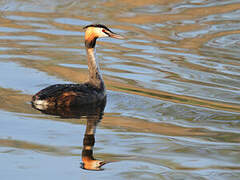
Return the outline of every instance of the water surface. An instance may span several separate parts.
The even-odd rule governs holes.
[[[0,144],[1,178],[6,179],[70,179],[105,179],[180,179],[239,179],[240,173],[240,56],[239,50],[240,40],[240,0],[207,0],[129,1],[75,1],[71,0],[33,1],[0,1]],[[104,171],[89,171],[79,168],[82,161],[83,140],[87,121],[86,117],[65,118],[54,115],[44,114],[32,108],[30,104],[31,96],[44,87],[57,83],[77,83],[87,80],[87,65],[84,47],[83,27],[92,23],[104,23],[114,31],[128,38],[124,40],[104,39],[97,42],[97,55],[108,91],[107,104],[101,121],[96,128],[94,151],[94,158],[110,162],[103,166]]]

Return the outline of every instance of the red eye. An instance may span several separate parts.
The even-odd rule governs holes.
[[[107,31],[104,29],[102,29],[102,32],[109,36],[110,36],[108,32],[109,31]]]

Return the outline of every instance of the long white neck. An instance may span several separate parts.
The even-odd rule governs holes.
[[[97,87],[98,88],[103,88],[104,90],[105,86],[104,88],[104,83],[99,70],[98,64],[96,62],[94,50],[94,48],[90,48],[86,47],[87,56],[88,60],[89,77],[89,83]]]

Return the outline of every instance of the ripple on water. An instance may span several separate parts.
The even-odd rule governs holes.
[[[222,36],[218,37],[214,39],[213,39],[207,43],[206,42],[206,46],[208,46],[216,48],[222,48],[226,50],[238,50],[240,43],[240,34],[229,34],[231,35]],[[240,25],[239,23],[239,27],[240,29]]]
[[[41,41],[45,39],[38,36],[34,36],[28,35],[16,36],[12,35],[10,36],[0,36],[0,39],[3,40],[24,40],[35,41],[33,40],[37,41]]]
[[[210,40],[205,44],[201,50],[202,54],[203,54],[210,57],[216,61],[221,64],[223,64],[223,66],[234,66],[233,68],[234,69],[233,74],[239,74],[239,71],[237,70],[239,65],[239,61],[238,61],[240,57],[238,47],[240,43],[240,34],[233,33],[231,34],[232,33],[214,38]],[[233,69],[232,68],[233,67],[229,67],[229,69]]]
[[[19,59],[34,60],[42,60],[44,61],[51,60],[47,57],[40,56],[28,55],[16,55],[10,54],[12,55],[8,54],[0,54],[0,58],[3,59],[16,59],[14,60],[18,59],[19,61]]]
[[[18,15],[6,15],[3,17],[7,18],[5,19],[16,20],[16,22],[21,21],[19,22],[24,21],[36,21],[34,22],[39,21],[46,21],[46,19],[45,18],[37,17],[22,16]]]
[[[0,32],[23,32],[27,30],[14,28],[6,27],[0,27]]]
[[[75,35],[79,36],[83,36],[83,32],[74,31],[70,31],[57,29],[38,29],[34,31],[37,32],[53,35],[57,35],[72,36],[77,36]]]
[[[72,18],[67,18],[61,17],[63,18],[55,18],[54,21],[58,23],[70,25],[83,26],[84,26],[91,23],[92,22],[84,20]]]
[[[0,86],[3,88],[10,88],[15,90],[19,90],[27,94],[33,94],[37,92],[43,88],[50,85],[58,83],[62,83],[66,82],[62,80],[55,77],[47,76],[46,73],[42,72],[32,69],[23,67],[16,63],[10,62],[0,62],[1,69],[0,74]]]
[[[58,64],[61,66],[73,68],[86,69],[89,67],[87,65],[77,64]]]

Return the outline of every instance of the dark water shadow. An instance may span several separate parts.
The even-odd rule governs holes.
[[[80,119],[84,117],[86,117],[87,121],[86,126],[83,142],[82,157],[81,168],[87,170],[93,170],[98,171],[103,170],[102,166],[107,163],[106,161],[102,160],[98,160],[94,158],[93,152],[95,141],[95,134],[98,123],[100,122],[103,117],[106,104],[106,100],[94,104],[90,104],[82,106],[72,107],[52,107],[42,110],[39,109],[32,105],[33,108],[38,110],[45,114],[54,115],[54,116],[58,116],[61,118],[67,119],[74,118]]]

